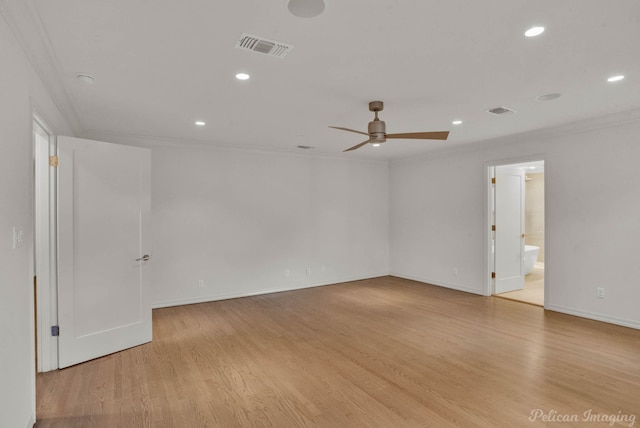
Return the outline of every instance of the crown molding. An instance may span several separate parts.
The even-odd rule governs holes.
[[[551,127],[541,128],[527,132],[511,134],[493,138],[469,142],[458,146],[433,150],[418,156],[391,159],[391,163],[408,163],[434,159],[438,157],[475,152],[491,148],[511,145],[515,143],[533,143],[538,141],[596,131],[604,129],[632,124],[640,124],[640,108],[602,115]]]
[[[313,151],[314,150],[304,150],[292,148],[275,148],[252,145],[232,146],[228,144],[211,143],[206,141],[143,135],[128,135],[89,130],[82,133],[79,137],[81,138],[152,149],[156,148],[175,149],[206,150],[235,153],[250,153],[268,155],[273,155],[328,159],[344,161],[388,164],[390,160],[386,159],[361,157],[345,157],[342,152],[338,153]]]
[[[485,149],[518,143],[533,142],[604,129],[629,124],[640,123],[640,109],[633,109],[551,127],[539,129],[523,133],[512,134],[489,139],[474,141],[453,147],[431,150],[423,154],[400,158],[370,158],[366,157],[348,158],[352,160],[389,163],[406,163],[417,162],[457,154],[470,153]],[[288,148],[274,148],[252,145],[233,146],[226,144],[213,143],[199,140],[193,140],[147,135],[127,135],[87,130],[78,136],[84,138],[149,148],[199,149],[225,151],[288,155],[348,160],[340,153],[336,154],[324,152],[305,152],[298,149]]]
[[[66,91],[62,79],[61,69],[53,48],[43,24],[32,0],[22,0],[18,1],[0,0],[0,13],[10,29],[27,59],[50,96],[54,104],[75,134],[79,134],[82,130],[78,113],[71,95]]]

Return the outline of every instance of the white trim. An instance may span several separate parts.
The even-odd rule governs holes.
[[[36,421],[35,415],[33,412],[29,417],[29,418],[25,426],[25,428],[34,428]]]
[[[209,150],[230,153],[253,153],[267,155],[289,156],[296,157],[329,159],[347,162],[384,163],[388,164],[389,160],[385,159],[366,157],[345,157],[341,151],[337,153],[325,151],[326,152],[311,150],[301,150],[297,148],[266,148],[262,146],[248,145],[237,146],[219,143],[213,144],[205,142],[186,139],[172,138],[157,136],[135,135],[120,135],[102,132],[85,132],[81,134],[81,138],[102,141],[112,143],[152,149],[157,148],[182,150],[186,149],[203,150]]]
[[[640,108],[580,120],[552,127],[536,129],[531,131],[471,141],[454,145],[442,146],[421,154],[405,157],[388,159],[393,163],[406,164],[417,163],[426,160],[433,160],[439,157],[448,157],[453,154],[474,153],[480,150],[495,149],[512,146],[515,140],[521,143],[545,141],[554,138],[590,132],[640,122]],[[510,164],[519,162],[506,162]]]
[[[593,320],[622,326],[636,329],[640,329],[640,321],[631,320],[608,316],[597,313],[581,310],[573,308],[554,305],[545,305],[545,309],[547,310],[584,318]]]
[[[524,141],[535,141],[546,140],[550,138],[583,133],[633,123],[640,121],[640,108],[576,121],[542,129],[479,140],[472,140],[462,143],[435,148],[424,153],[405,157],[373,158],[361,156],[348,159],[363,161],[408,163],[434,159],[440,156],[449,156],[455,153],[465,153],[487,148],[513,144],[513,140]],[[345,159],[341,153],[337,153],[314,151],[303,152],[295,148],[280,148],[251,145],[245,144],[241,146],[207,142],[199,140],[171,138],[153,135],[118,134],[95,130],[85,130],[80,136],[84,138],[150,148],[162,147],[167,148],[219,149],[224,150],[281,154],[292,154],[301,156],[340,159]]]
[[[34,137],[34,156],[35,160],[34,181],[35,192],[34,199],[34,244],[35,270],[37,278],[38,360],[37,372],[44,372],[58,369],[58,347],[57,338],[51,336],[50,327],[57,323],[57,300],[55,228],[55,202],[55,170],[49,166],[49,157],[51,153],[55,153],[55,139],[41,119],[33,113],[34,135],[40,126],[40,136],[43,131],[46,135],[46,141],[40,140],[40,144]]]
[[[50,304],[51,326],[58,325],[58,224],[57,215],[58,169],[49,166],[49,224],[50,244],[49,248],[50,268],[50,282],[51,286],[49,304]],[[58,337],[52,337],[51,342],[50,359],[50,363],[51,370],[59,368],[59,341]],[[57,155],[57,136],[51,135],[49,145],[49,155]]]
[[[72,93],[68,92],[63,84],[63,73],[43,23],[34,4],[34,0],[23,0],[18,2],[4,0],[0,0],[0,16],[4,17],[6,22],[25,56],[50,97],[55,107],[61,114],[70,127],[73,134],[77,134],[82,128],[80,124],[77,105]]]
[[[554,264],[551,262],[551,270],[546,260],[553,260],[548,256],[553,253],[553,250],[549,251],[549,247],[548,220],[548,214],[550,206],[548,202],[549,198],[548,197],[550,187],[549,184],[549,176],[548,171],[550,171],[549,164],[549,160],[547,156],[543,156],[544,164],[544,175],[543,179],[544,189],[544,211],[543,215],[544,233],[544,248],[543,246],[545,264],[544,269],[544,285],[543,283],[544,294],[543,307],[546,308],[549,304],[549,284],[553,284],[550,280],[552,277],[552,273]]]
[[[484,193],[485,208],[484,212],[485,218],[485,251],[484,258],[485,266],[483,292],[484,297],[493,295],[493,279],[491,275],[495,268],[495,255],[493,249],[493,234],[491,228],[493,222],[492,213],[496,202],[492,198],[492,186],[491,179],[495,177],[495,166],[485,164],[485,182]]]
[[[401,274],[392,272],[388,275],[400,278],[420,282],[429,285],[434,285],[440,287],[468,293],[478,295],[483,295],[483,291],[476,289],[456,284],[444,282],[442,281],[432,280],[420,277],[416,277],[411,275]]]
[[[212,295],[202,296],[186,299],[164,301],[152,303],[152,308],[155,309],[177,306],[208,302],[254,296],[282,292],[300,290],[310,288],[337,284],[341,283],[357,281],[382,277],[391,275],[387,272],[363,276],[359,276],[337,279],[327,282],[320,282],[305,284],[300,284],[289,287],[266,289],[249,292]]]
[[[39,124],[34,114],[34,139],[35,175],[34,179],[35,185],[34,221],[35,261],[35,272],[37,279],[37,303],[36,301],[38,323],[37,330],[38,354],[38,363],[37,372],[50,371],[48,351],[51,346],[50,341],[51,337],[47,330],[50,325],[50,317],[49,292],[50,288],[49,227],[49,179],[48,175],[49,135],[46,135],[46,142],[37,137],[45,137],[39,133],[37,128]],[[40,131],[47,133],[44,129]]]

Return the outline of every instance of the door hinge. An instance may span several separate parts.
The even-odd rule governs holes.
[[[58,167],[59,162],[58,160],[58,156],[56,155],[51,155],[53,156],[49,156],[49,165],[53,167]]]
[[[496,225],[492,225],[491,227],[491,231],[496,231]]]
[[[491,273],[491,278],[494,279],[496,278],[496,273],[494,272]]]
[[[57,337],[58,335],[59,337],[59,326],[55,325],[57,326],[51,326],[51,336]]]
[[[496,184],[496,178],[494,177],[492,178],[491,179],[491,184]]]

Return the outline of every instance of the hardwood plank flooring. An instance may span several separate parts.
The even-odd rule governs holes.
[[[535,305],[540,306],[544,306],[544,263],[538,262],[530,274],[526,275],[525,278],[524,289],[497,294],[496,297],[508,299]]]
[[[565,315],[503,299],[478,296],[393,277],[381,278],[288,292],[154,310],[154,342],[75,366],[37,376],[37,427],[181,427],[461,427],[612,426],[607,422],[584,422],[585,411],[608,418],[617,417],[615,426],[629,426],[631,416],[640,417],[640,331]],[[580,421],[566,422],[528,419],[536,408],[546,415],[576,415]]]

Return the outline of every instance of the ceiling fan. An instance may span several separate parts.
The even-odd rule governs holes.
[[[383,110],[383,101],[373,101],[369,103],[369,110],[375,113],[375,117],[373,121],[369,122],[368,127],[368,133],[363,132],[343,127],[329,126],[331,128],[367,135],[369,139],[359,144],[344,150],[344,152],[355,150],[363,146],[368,143],[376,144],[380,144],[385,142],[387,138],[394,139],[419,139],[444,140],[448,139],[449,131],[429,132],[405,133],[386,134],[386,123],[378,118],[378,112]]]

